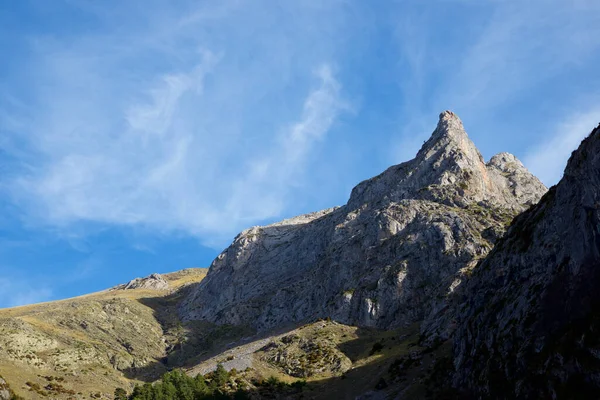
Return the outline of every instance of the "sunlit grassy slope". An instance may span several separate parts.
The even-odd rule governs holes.
[[[26,398],[39,398],[45,396],[52,398],[88,398],[98,395],[111,398],[115,388],[119,386],[127,388],[140,379],[150,379],[163,373],[168,367],[166,358],[169,352],[185,334],[185,328],[178,323],[175,303],[188,285],[193,285],[205,277],[207,270],[198,268],[185,270],[162,276],[169,282],[171,289],[166,291],[144,289],[126,290],[109,290],[71,299],[0,310],[0,374],[8,381],[15,392]]]
[[[27,399],[49,398],[66,399],[113,398],[114,388],[121,387],[130,391],[135,383],[152,382],[173,368],[181,368],[190,375],[205,374],[221,363],[228,369],[236,369],[249,385],[271,377],[290,383],[300,380],[308,381],[301,392],[292,397],[310,399],[355,398],[357,394],[373,391],[382,397],[424,398],[431,389],[430,379],[437,360],[444,358],[447,348],[443,345],[433,352],[428,352],[418,346],[418,325],[391,331],[382,331],[353,327],[326,320],[291,327],[259,337],[245,327],[217,326],[201,321],[183,323],[178,319],[177,305],[188,289],[205,277],[207,269],[189,269],[162,276],[169,282],[170,290],[110,290],[66,300],[0,310],[0,373],[17,394]]]

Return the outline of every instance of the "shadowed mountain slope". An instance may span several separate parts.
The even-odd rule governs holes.
[[[456,386],[469,388],[477,397],[505,399],[521,398],[600,399],[600,126],[590,135],[571,156],[561,181],[544,196],[539,203],[515,219],[507,234],[477,269],[463,292],[463,299],[458,311],[458,327],[455,338]]]

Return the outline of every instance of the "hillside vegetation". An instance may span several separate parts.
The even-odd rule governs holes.
[[[179,323],[175,306],[179,297],[206,275],[206,269],[189,269],[163,276],[169,283],[169,290],[138,289],[130,290],[110,290],[66,300],[0,310],[0,372],[16,393],[26,398],[70,398],[110,397],[116,387],[130,388],[137,382],[156,379],[166,372],[172,363],[182,363],[183,359],[178,353],[185,343],[187,337],[196,335],[201,328],[207,336],[211,331],[211,326],[186,326]]]

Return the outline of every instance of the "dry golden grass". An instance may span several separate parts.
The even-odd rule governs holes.
[[[6,379],[16,393],[27,399],[40,398],[40,393],[31,390],[26,382],[38,385],[48,398],[89,398],[93,394],[101,393],[106,398],[111,398],[116,387],[130,388],[133,384],[140,382],[133,373],[119,371],[111,363],[111,357],[117,357],[121,362],[148,363],[150,367],[143,374],[158,376],[166,370],[157,360],[165,356],[165,345],[161,338],[168,334],[158,319],[160,313],[178,318],[170,298],[176,290],[201,281],[206,275],[207,270],[196,268],[163,275],[170,285],[172,290],[165,291],[145,289],[127,290],[108,290],[68,299],[0,310],[0,375]],[[46,377],[61,378],[61,385],[77,394],[57,393],[42,389],[50,383]],[[170,310],[159,310],[165,306]]]
[[[174,291],[201,281],[206,275],[205,269],[191,269],[164,275],[174,290],[164,291],[146,289],[124,290],[109,290],[66,300],[0,310],[0,375],[6,379],[16,393],[27,399],[40,399],[40,392],[32,391],[26,382],[38,385],[47,398],[68,399],[87,399],[99,393],[106,399],[111,399],[116,386],[128,389],[143,379],[155,379],[168,369],[163,363],[166,358],[170,366],[182,366],[194,373],[202,368],[202,364],[227,357],[223,351],[227,344],[252,334],[242,327],[218,327],[202,321],[182,324],[177,317],[176,307],[180,294]],[[322,346],[329,353],[341,354],[352,362],[351,369],[343,373],[328,369],[307,378],[308,384],[304,390],[304,398],[325,399],[355,398],[356,394],[372,390],[383,376],[388,381],[396,378],[390,375],[390,366],[396,360],[422,349],[417,346],[419,329],[417,325],[392,331],[383,331],[353,327],[329,321],[318,321],[271,338],[262,338],[261,343],[279,339],[283,336],[293,334]],[[252,371],[246,373],[259,379],[273,376],[288,384],[299,379],[286,374],[281,366],[267,361],[266,352],[253,350],[248,355],[252,361]],[[425,388],[422,383],[425,369],[438,354],[423,355],[423,365],[412,367],[404,372],[409,382],[418,382],[407,386],[412,398],[422,398]],[[52,392],[43,388],[48,385],[48,379],[60,379],[65,389],[74,391],[75,395]],[[320,362],[310,357],[303,357],[300,347],[292,348],[303,362]],[[182,331],[188,336],[184,344],[177,344]],[[40,343],[52,343],[45,348],[40,348]],[[132,362],[135,368],[122,368]],[[373,352],[375,343],[379,343],[377,350]],[[252,341],[240,347],[251,346]]]

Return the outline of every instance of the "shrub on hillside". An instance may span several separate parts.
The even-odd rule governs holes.
[[[245,383],[241,382],[235,370],[228,372],[220,363],[214,371],[208,374],[191,377],[179,370],[175,370],[164,375],[160,381],[154,384],[147,383],[143,385],[136,385],[132,393],[128,396],[122,388],[115,390],[114,400],[213,400],[228,399],[241,400],[250,399],[250,394]],[[299,381],[289,384],[281,381],[275,377],[255,383],[255,390],[263,394],[286,393],[296,393],[301,392],[306,384],[306,381]]]

